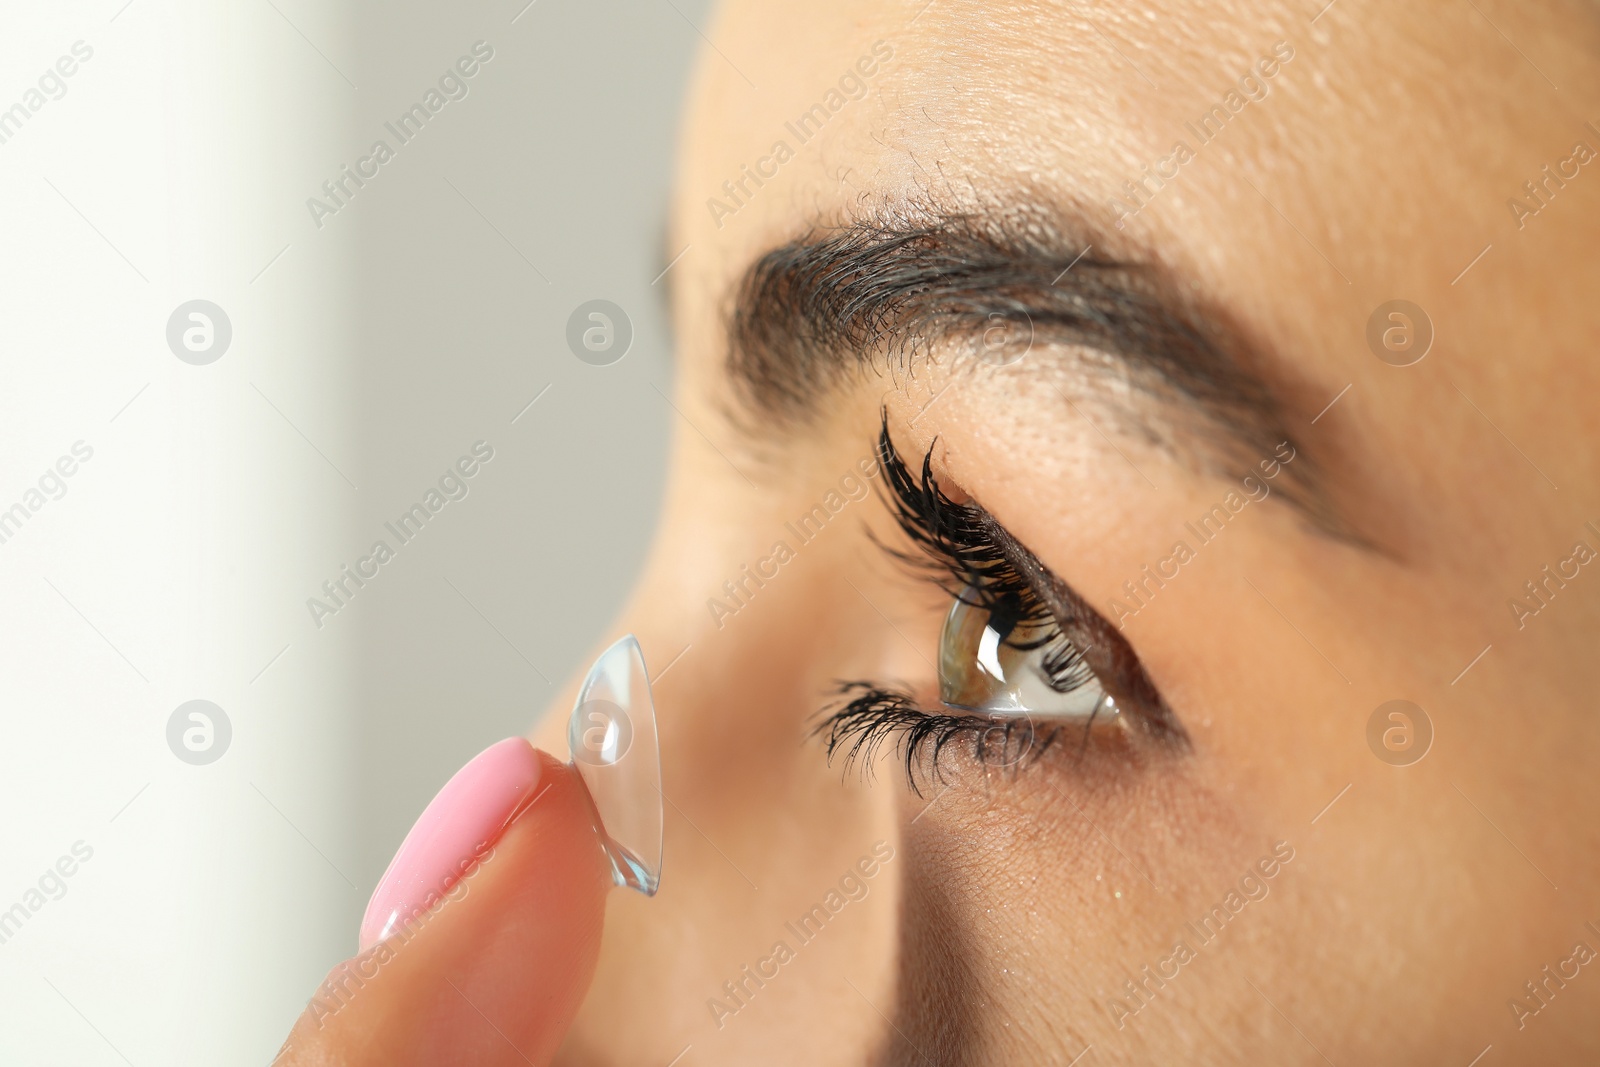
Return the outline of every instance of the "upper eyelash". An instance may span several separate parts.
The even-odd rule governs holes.
[[[892,442],[884,411],[877,446],[889,508],[903,534],[921,551],[909,552],[878,542],[888,554],[924,574],[929,572],[950,595],[989,612],[991,622],[1007,642],[1021,649],[1048,648],[1042,666],[1051,686],[1068,693],[1097,677],[1074,644],[1063,636],[1058,619],[996,541],[996,523],[981,507],[956,502],[942,491],[932,473],[933,444],[924,456],[919,477],[914,477]],[[842,682],[837,693],[846,698],[843,706],[825,714],[813,734],[825,735],[828,761],[841,755],[846,771],[859,758],[867,774],[878,750],[892,742],[904,764],[908,786],[920,796],[919,769],[943,786],[941,757],[948,745],[959,740],[970,742],[976,762],[1016,770],[1042,755],[1061,734],[1061,724],[1036,725],[1029,717],[1003,717],[965,711],[927,711],[910,695],[865,682]],[[1044,631],[1028,639],[1017,638],[1014,631],[1023,624]],[[1086,745],[1093,721],[1083,730]]]
[[[903,533],[921,552],[909,553],[877,541],[887,553],[922,573],[935,572],[935,580],[953,596],[998,615],[1002,626],[1048,625],[1046,636],[1029,642],[1008,641],[1018,648],[1036,648],[1058,640],[1060,647],[1045,656],[1044,669],[1052,687],[1064,693],[1096,678],[1129,714],[1122,718],[1169,754],[1188,752],[1189,736],[1156,689],[1132,649],[1113,628],[979,505],[958,503],[944,493],[932,475],[932,444],[922,460],[920,479],[914,478],[893,444],[884,409],[877,446],[887,505]],[[920,795],[916,773],[923,754],[931,755],[930,774],[941,783],[939,756],[949,744],[964,736],[971,739],[978,762],[989,762],[994,731],[1001,731],[1001,753],[1008,752],[1014,736],[1027,736],[1027,762],[1041,755],[1060,735],[1060,723],[1039,727],[1028,718],[1004,718],[977,713],[923,710],[912,696],[865,682],[843,682],[837,692],[851,698],[839,709],[825,712],[813,734],[826,734],[828,760],[842,752],[846,767],[861,757],[869,769],[874,752],[893,738],[904,761],[909,786]],[[1079,756],[1087,749],[1093,717],[1085,725]],[[1023,760],[1001,762],[1016,770]]]
[[[1046,662],[1052,685],[1065,693],[1094,676],[1125,711],[1136,712],[1124,719],[1150,741],[1174,755],[1188,752],[1192,746],[1186,730],[1160,694],[1135,652],[1119,632],[978,504],[958,504],[942,493],[932,475],[932,447],[923,458],[921,484],[915,482],[892,444],[884,409],[879,437],[879,452],[889,490],[889,506],[908,537],[925,551],[917,558],[889,548],[890,554],[924,568],[935,565],[959,582],[976,576],[973,587],[980,604],[1003,622],[1007,609],[1052,629],[1045,641],[1060,639],[1059,660]]]
[[[1053,688],[1062,693],[1071,692],[1094,679],[1095,674],[1074,642],[1064,639],[1058,619],[1002,549],[995,535],[997,524],[981,507],[955,502],[942,491],[932,473],[933,441],[923,459],[919,479],[915,479],[891,440],[886,411],[882,413],[877,449],[887,491],[887,504],[900,529],[922,552],[910,553],[879,543],[885,551],[919,571],[934,570],[947,593],[990,612],[991,624],[1010,645],[1024,651],[1054,645],[1044,656],[1042,667]],[[1042,632],[1029,640],[1013,639],[1017,626],[1039,627]]]
[[[1016,622],[1041,622],[1049,618],[1049,612],[987,534],[986,513],[976,507],[957,503],[943,493],[932,473],[933,441],[923,459],[920,482],[915,479],[891,440],[885,411],[876,448],[887,487],[887,504],[900,529],[923,552],[913,554],[879,543],[889,554],[921,571],[932,569],[955,585],[940,584],[954,597],[962,597],[970,586],[987,597],[979,606],[993,610],[990,601],[1013,600],[1024,613]]]

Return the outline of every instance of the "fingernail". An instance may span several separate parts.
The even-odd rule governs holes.
[[[400,924],[429,910],[495,842],[539,784],[540,766],[535,750],[524,738],[512,737],[490,746],[462,767],[437,794],[408,833],[370,899],[360,928],[359,946],[362,951],[391,935]]]

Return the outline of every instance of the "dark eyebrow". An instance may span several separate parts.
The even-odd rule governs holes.
[[[757,258],[738,282],[729,316],[729,376],[746,409],[767,425],[795,425],[808,421],[829,394],[865,372],[894,372],[947,343],[972,343],[1008,323],[1011,337],[1032,341],[1024,359],[1056,373],[1064,367],[1082,378],[1122,383],[1182,418],[1152,422],[1146,409],[1121,401],[1118,426],[1218,476],[1238,479],[1287,442],[1299,459],[1284,468],[1283,495],[1328,533],[1357,541],[1329,507],[1314,462],[1287,426],[1281,401],[1256,368],[1266,364],[1221,317],[1182,298],[1180,288],[1154,267],[1098,255],[1099,241],[1079,226],[1070,236],[1045,207],[976,213],[923,212],[864,218],[810,230]]]

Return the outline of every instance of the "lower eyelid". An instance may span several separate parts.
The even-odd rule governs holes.
[[[1059,721],[1029,714],[999,715],[954,709],[932,710],[923,708],[909,693],[862,681],[841,683],[840,696],[850,698],[843,707],[825,714],[812,733],[825,737],[829,763],[839,756],[846,772],[859,760],[863,777],[871,777],[877,756],[891,749],[903,763],[908,787],[921,796],[924,784],[950,785],[945,772],[960,769],[953,759],[958,753],[967,766],[988,770],[999,769],[1020,773],[1054,752],[1069,751],[1072,759],[1082,762],[1097,737],[1109,742],[1113,723]]]
[[[991,532],[1002,555],[1037,588],[1051,615],[1058,620],[1067,639],[1082,652],[1083,658],[1125,713],[1124,718],[1136,719],[1145,738],[1178,755],[1190,751],[1191,743],[1187,732],[1152,681],[1136,652],[1110,623],[997,522],[991,519]]]

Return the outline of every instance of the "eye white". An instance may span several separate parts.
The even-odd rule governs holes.
[[[947,614],[940,641],[939,670],[941,700],[948,706],[1000,716],[1018,715],[1048,719],[1109,722],[1120,714],[1115,702],[1092,673],[1085,683],[1065,693],[1053,688],[1044,666],[1048,656],[1064,647],[1066,639],[1059,636],[1034,648],[1017,648],[1045,635],[1039,628],[1018,628],[1006,642],[990,623],[990,612],[974,603],[978,598],[972,590],[966,590]]]

